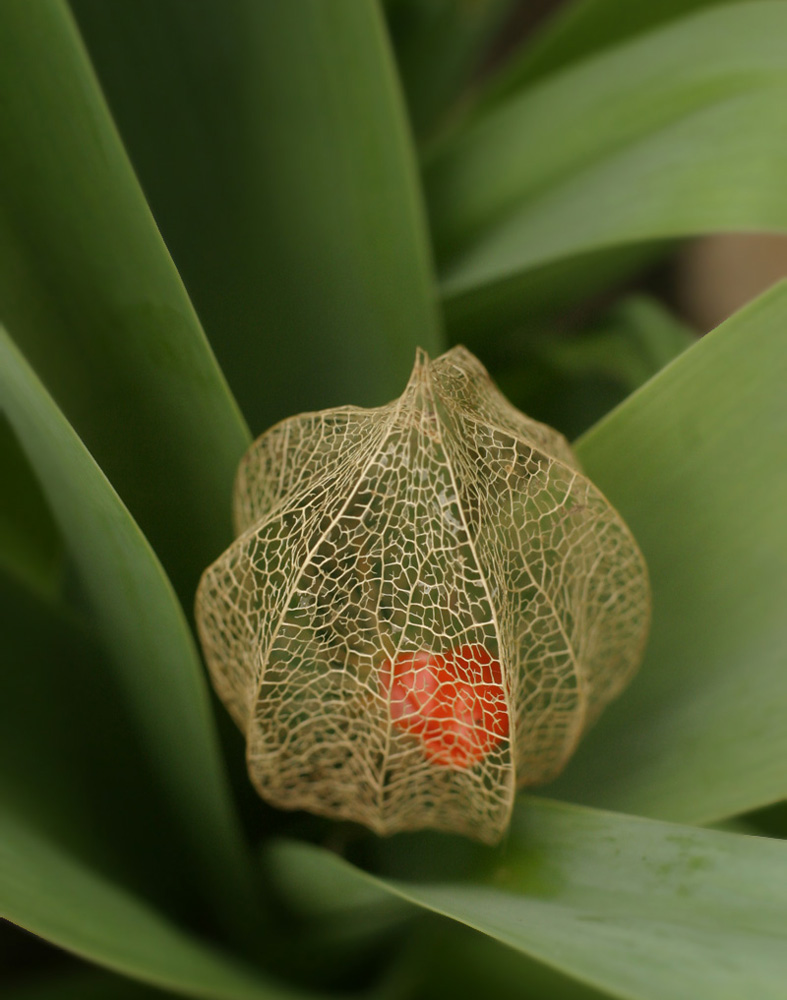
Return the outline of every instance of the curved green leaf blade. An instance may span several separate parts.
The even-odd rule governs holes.
[[[544,27],[499,74],[499,78],[491,82],[482,100],[483,104],[502,98],[537,79],[632,37],[703,8],[732,2],[736,0],[662,0],[633,3],[628,0],[575,0],[559,7]]]
[[[154,910],[68,854],[27,825],[4,813],[0,814],[0,915],[65,949],[119,973],[191,997],[212,998],[216,1000],[286,1000],[296,994],[266,981],[260,974],[173,925]]]
[[[524,307],[529,271],[575,256],[630,243],[668,239],[717,229],[787,229],[787,189],[781,180],[787,155],[787,131],[778,127],[787,96],[787,49],[780,43],[787,29],[787,3],[767,0],[717,7],[653,33],[567,71],[513,99],[456,135],[428,167],[428,194],[443,276],[442,289],[451,322],[477,326],[490,317]]]
[[[65,2],[9,0],[0,5],[0,33],[4,39],[0,73],[0,282],[2,318],[152,540],[182,594],[193,595],[199,572],[230,539],[229,497],[235,468],[249,437],[158,231],[118,137]]]
[[[779,39],[787,17],[785,0],[760,0],[719,6],[680,21],[604,53],[515,96],[450,137],[428,165],[427,188],[437,244],[443,253],[457,247],[460,251],[523,205],[547,194],[629,148],[711,109],[787,85],[787,55]],[[634,188],[630,200],[640,193]]]
[[[35,470],[80,576],[130,708],[155,767],[180,818],[183,841],[190,848],[202,878],[229,925],[248,925],[252,886],[248,863],[229,797],[216,742],[207,689],[193,639],[171,586],[152,550],[107,480],[7,335],[0,328],[0,404]]]
[[[313,878],[319,861],[327,877],[365,880],[416,905],[456,920],[617,997],[639,1000],[734,1000],[746,996],[782,1000],[787,971],[787,843],[693,828],[589,810],[542,800],[525,800],[516,808],[510,840],[494,857],[484,882],[420,883],[375,879],[320,848],[289,842],[277,845],[272,859],[296,881],[306,860]]]
[[[609,1000],[610,993],[594,989],[518,951],[513,950],[494,939],[453,921],[434,918],[420,923],[412,957],[413,963],[419,962],[420,982],[413,1000],[432,1000],[449,996],[453,1000],[477,1000],[488,997],[498,1000]]]
[[[783,459],[787,428],[787,284],[783,283],[704,337],[581,438],[576,448],[586,471],[623,515],[645,554],[651,577],[654,605],[652,632],[643,668],[626,693],[608,710],[549,794],[649,815],[694,822],[718,820],[787,797],[787,615],[787,464]]]
[[[108,5],[101,0],[76,0],[74,8],[157,218],[227,376],[255,431],[296,411],[343,404],[378,405],[398,395],[409,374],[416,345],[440,353],[437,300],[419,183],[405,113],[382,14],[373,0],[302,0],[298,3],[246,0],[215,4],[185,0],[126,0]]]

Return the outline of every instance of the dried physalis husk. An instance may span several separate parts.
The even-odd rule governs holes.
[[[516,788],[548,781],[562,769],[587,727],[628,682],[640,659],[649,620],[649,593],[644,560],[620,516],[584,475],[562,435],[524,416],[503,398],[473,354],[457,347],[432,362],[421,350],[402,398],[376,409],[347,407],[296,416],[276,425],[255,442],[241,464],[235,490],[236,542],[205,572],[196,601],[200,635],[216,689],[246,736],[250,776],[262,796],[276,806],[357,821],[382,834],[427,827],[462,833],[493,844],[507,827]]]

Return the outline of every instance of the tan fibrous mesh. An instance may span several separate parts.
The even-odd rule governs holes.
[[[644,561],[621,517],[587,478],[561,434],[519,413],[499,392],[480,363],[465,348],[455,348],[432,362],[421,350],[402,398],[376,409],[345,407],[288,418],[258,438],[241,463],[233,500],[238,539],[204,574],[196,600],[199,631],[214,685],[246,736],[250,777],[262,796],[275,806],[360,822],[380,834],[426,827],[457,832],[494,844],[507,827],[516,788],[547,781],[560,772],[587,726],[631,678],[641,656],[649,620],[649,592]]]

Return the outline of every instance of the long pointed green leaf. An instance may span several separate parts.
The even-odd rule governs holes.
[[[413,1000],[431,1000],[449,997],[453,1000],[477,1000],[488,997],[497,1000],[608,1000],[609,992],[596,990],[488,937],[455,922],[435,918],[420,922],[412,957],[412,963],[419,962],[420,982]]]
[[[787,96],[787,51],[781,41],[787,31],[787,3],[767,0],[720,6],[629,43],[559,75],[509,101],[457,135],[431,164],[428,173],[429,201],[443,274],[442,290],[451,322],[479,326],[494,316],[524,308],[529,272],[574,256],[632,243],[668,239],[711,230],[787,229],[787,189],[781,180],[787,155],[787,131],[779,127]]]
[[[510,839],[497,853],[484,880],[432,884],[374,879],[328,852],[305,844],[279,843],[272,858],[281,872],[298,881],[305,871],[314,879],[342,875],[349,881],[363,879],[418,906],[457,921],[616,996],[630,1000],[737,1000],[749,996],[764,1000],[782,1000],[787,969],[787,843],[706,830],[593,811],[565,804],[527,799],[518,806]]]
[[[0,330],[0,403],[42,485],[92,606],[139,730],[181,822],[181,833],[227,922],[244,923],[252,887],[241,838],[229,798],[217,747],[204,676],[182,610],[153,551],[105,477],[4,331]]]
[[[537,79],[638,34],[706,7],[729,3],[735,0],[647,0],[635,4],[629,0],[574,0],[558,7],[555,13],[537,34],[487,88],[483,103],[500,99]]]
[[[526,203],[543,197],[627,150],[692,118],[695,125],[703,113],[763,92],[778,91],[787,84],[787,55],[779,40],[787,17],[787,4],[781,0],[763,0],[721,6],[685,19],[607,52],[517,95],[450,138],[428,166],[428,188],[437,244],[443,253],[462,248]],[[635,187],[630,202],[642,194]]]
[[[381,13],[373,0],[299,0],[229,0],[225,3],[187,0],[75,0],[74,9],[153,208],[223,367],[255,431],[298,410],[348,403],[377,405],[399,394],[409,372],[415,345],[439,352],[438,312],[420,190],[400,91]]]
[[[122,974],[189,996],[228,1000],[285,1000],[295,994],[266,981],[264,977],[165,920],[161,915],[39,835],[35,829],[17,821],[5,812],[0,814],[0,915],[65,949]]]
[[[235,467],[249,436],[215,362],[192,307],[153,220],[120,141],[65,3],[60,0],[4,0],[0,7],[3,54],[0,63],[0,306],[2,317],[61,406],[130,507],[171,572],[181,594],[192,595],[200,571],[230,538],[229,495]]]
[[[787,463],[783,460],[787,432],[787,284],[783,283],[703,338],[580,439],[577,451],[587,472],[624,516],[644,552],[651,576],[654,604],[652,633],[641,674],[603,718],[549,794],[649,815],[694,822],[720,819],[787,797],[787,517]]]

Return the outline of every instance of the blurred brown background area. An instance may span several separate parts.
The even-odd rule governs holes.
[[[787,277],[787,235],[771,233],[731,233],[708,236],[688,242],[678,254],[674,271],[675,301],[679,312],[701,333],[714,327],[780,279]]]

